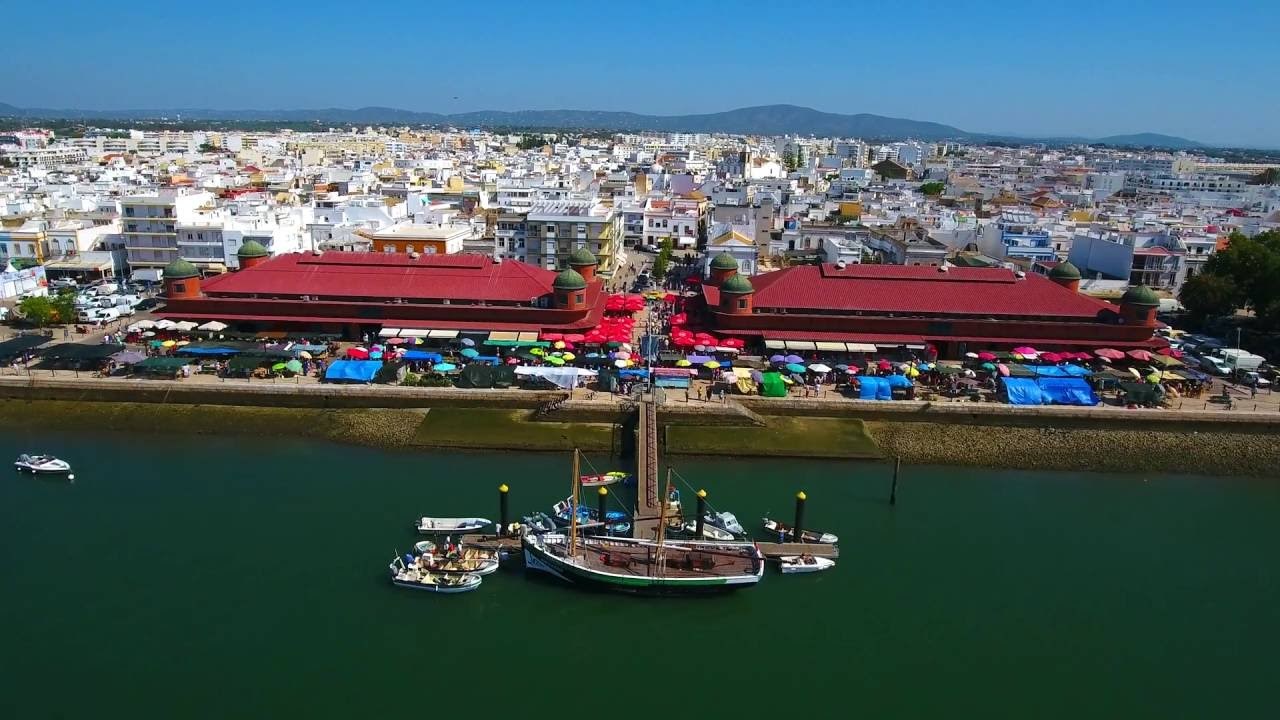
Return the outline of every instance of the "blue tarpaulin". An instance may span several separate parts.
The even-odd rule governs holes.
[[[626,378],[647,378],[649,374],[648,369],[623,369],[618,373],[619,377]],[[687,374],[684,379],[687,381]]]
[[[329,365],[325,375],[325,381],[350,382],[370,383],[384,364],[380,361],[336,360]]]
[[[690,388],[690,379],[687,377],[676,377],[668,376],[666,377],[657,377],[655,380],[655,387],[677,389]]]
[[[860,378],[860,399],[867,400],[892,400],[892,395],[891,386],[888,378],[871,376]]]
[[[409,361],[428,361],[438,363],[443,362],[443,357],[440,353],[417,350],[408,350],[401,355],[403,359]]]
[[[197,356],[232,355],[240,353],[240,349],[216,346],[203,346],[191,345],[176,349],[178,354]]]
[[[1092,375],[1092,371],[1077,365],[1064,365],[1062,366],[1042,366],[1029,368],[1035,372],[1038,377],[1060,378],[1075,377],[1084,377]]]
[[[1027,378],[1020,378],[1006,377],[1002,379],[1010,404],[1017,405],[1042,405],[1043,401],[1041,390],[1034,380]]]
[[[1080,378],[1042,378],[1037,381],[1045,404],[1093,406],[1098,404],[1099,399],[1087,382]]]
[[[886,380],[890,388],[901,388],[912,387],[913,383],[911,380],[904,375],[895,374],[884,377],[884,380]]]

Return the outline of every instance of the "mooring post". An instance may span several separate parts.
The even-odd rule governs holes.
[[[508,499],[509,487],[504,483],[498,487],[499,495],[499,512],[498,535],[501,536],[506,534],[509,523],[509,510]]]
[[[896,491],[897,491],[901,460],[900,456],[895,456],[893,476],[891,488],[891,492],[889,500],[889,504],[892,506],[896,505]]]
[[[803,542],[802,535],[804,517],[804,513],[807,496],[803,490],[797,493],[796,497],[795,514],[793,528],[793,541],[798,543]]]
[[[606,523],[608,489],[602,486],[597,490],[597,501],[598,521],[602,523]],[[608,534],[608,529],[606,524],[606,534]]]
[[[703,489],[699,489],[696,494],[696,526],[695,533],[696,539],[702,539],[704,530],[704,517],[706,513],[706,502],[707,492]]]

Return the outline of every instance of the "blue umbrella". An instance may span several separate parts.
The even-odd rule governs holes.
[[[786,361],[784,356],[780,354],[776,354],[769,357],[769,361],[772,363],[783,363]]]
[[[475,341],[470,338],[464,338],[460,341],[463,346],[468,347],[472,347],[475,345]]]
[[[728,360],[721,360],[720,364],[722,368],[731,368],[732,366],[732,362]]]
[[[839,364],[835,366],[835,369],[844,371],[849,369],[849,366],[846,364]]]
[[[786,368],[789,372],[797,374],[801,374],[806,371],[806,367],[800,364],[796,363],[790,363],[786,365]]]
[[[479,356],[479,352],[473,348],[468,347],[462,350],[461,353],[462,356],[468,358],[474,358]]]
[[[791,364],[803,363],[804,359],[800,356],[792,354],[790,354],[784,357],[784,362]]]
[[[446,363],[438,363],[434,366],[434,370],[440,372],[446,372],[456,370],[457,366],[453,364],[445,362]]]

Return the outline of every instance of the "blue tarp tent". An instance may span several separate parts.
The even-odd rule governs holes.
[[[639,379],[647,378],[649,374],[648,369],[623,369],[618,373],[619,377],[632,379],[641,378]],[[684,379],[688,380],[687,375]]]
[[[1056,366],[1041,366],[1031,368],[1035,373],[1037,377],[1062,378],[1070,376],[1064,368]]]
[[[1093,406],[1098,404],[1099,399],[1087,382],[1080,378],[1041,378],[1037,382],[1046,404]]]
[[[889,379],[882,377],[868,376],[860,379],[860,399],[867,400],[892,400],[892,394]]]
[[[435,363],[439,363],[443,361],[443,357],[440,353],[417,350],[408,350],[402,354],[402,359],[409,361],[429,361]]]
[[[332,382],[357,382],[366,383],[371,382],[384,363],[377,361],[336,360],[329,365],[325,375],[325,380]]]
[[[1017,378],[1008,377],[1002,378],[1010,404],[1017,405],[1039,405],[1044,404],[1040,388],[1034,380],[1027,378]]]
[[[1083,377],[1090,376],[1094,373],[1086,368],[1076,365],[1066,365],[1062,368],[1067,372],[1068,376],[1075,377]]]
[[[893,388],[903,388],[912,387],[913,383],[911,380],[904,375],[897,374],[887,376],[883,379],[888,383],[888,387]]]

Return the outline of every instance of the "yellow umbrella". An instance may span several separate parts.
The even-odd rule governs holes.
[[[708,361],[703,364],[703,368],[716,369],[720,368],[720,363],[717,361]]]
[[[681,359],[675,362],[676,367],[689,367],[693,364],[689,360],[685,359]]]
[[[571,361],[577,358],[574,353],[566,351],[561,354],[562,358],[567,361]]]
[[[190,341],[186,340],[181,340],[176,342],[177,347],[178,346],[185,346],[190,344]]]
[[[565,344],[564,341],[556,341],[553,346],[553,347],[557,349],[561,349],[565,348]]]
[[[312,359],[313,357],[310,352],[306,351],[301,351],[298,356],[303,359]]]
[[[174,347],[176,344],[176,342],[172,340],[167,340],[162,342],[162,346],[165,347]]]

